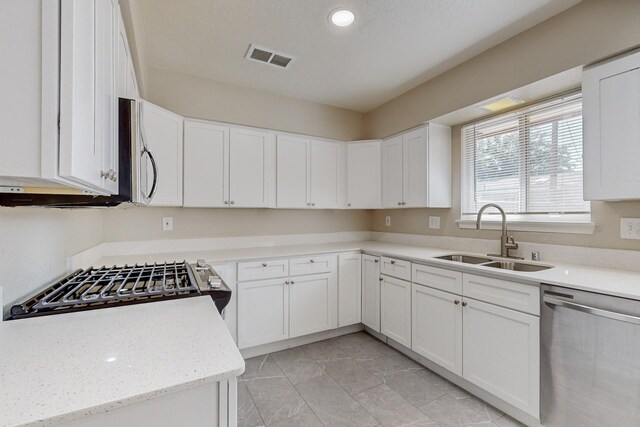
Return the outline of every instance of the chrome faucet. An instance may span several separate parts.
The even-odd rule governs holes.
[[[489,203],[481,207],[477,214],[476,227],[479,230],[481,227],[481,218],[483,213],[487,208],[491,207],[495,207],[500,213],[502,217],[502,225],[501,246],[500,255],[494,254],[489,254],[489,256],[497,256],[506,258],[510,258],[523,259],[522,257],[511,256],[508,252],[512,249],[517,249],[518,245],[515,241],[513,236],[508,236],[507,231],[506,215],[503,209],[498,205],[493,203]]]

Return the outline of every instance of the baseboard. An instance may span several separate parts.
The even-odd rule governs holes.
[[[365,327],[361,324],[356,324],[321,332],[300,337],[293,338],[276,342],[248,348],[242,349],[240,351],[241,355],[246,359],[259,356],[270,353],[284,350],[340,336],[362,331]]]

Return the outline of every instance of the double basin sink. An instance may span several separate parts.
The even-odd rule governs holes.
[[[479,257],[467,255],[453,254],[451,255],[447,255],[435,257],[435,258],[445,260],[468,264],[478,265],[488,267],[505,270],[525,272],[535,272],[549,269],[553,267],[544,265],[525,263],[525,262],[506,260],[496,260],[489,258]]]

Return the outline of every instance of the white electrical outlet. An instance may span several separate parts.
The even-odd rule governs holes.
[[[640,239],[640,218],[620,218],[620,237],[624,239]]]
[[[173,218],[171,217],[163,217],[162,222],[162,227],[163,231],[172,231],[173,229]]]
[[[434,229],[440,229],[440,217],[438,216],[429,216],[429,228]]]
[[[385,219],[385,226],[390,227],[391,225],[391,216],[386,216]]]

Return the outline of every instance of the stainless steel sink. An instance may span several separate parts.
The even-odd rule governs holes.
[[[527,272],[535,272],[545,270],[552,268],[551,266],[540,265],[536,264],[530,264],[521,262],[507,261],[494,261],[482,265],[483,266],[500,269],[507,270]]]
[[[486,258],[466,255],[454,254],[450,254],[452,255],[447,255],[435,257],[439,259],[458,262],[470,264],[481,264],[486,263],[492,261],[490,258]]]

